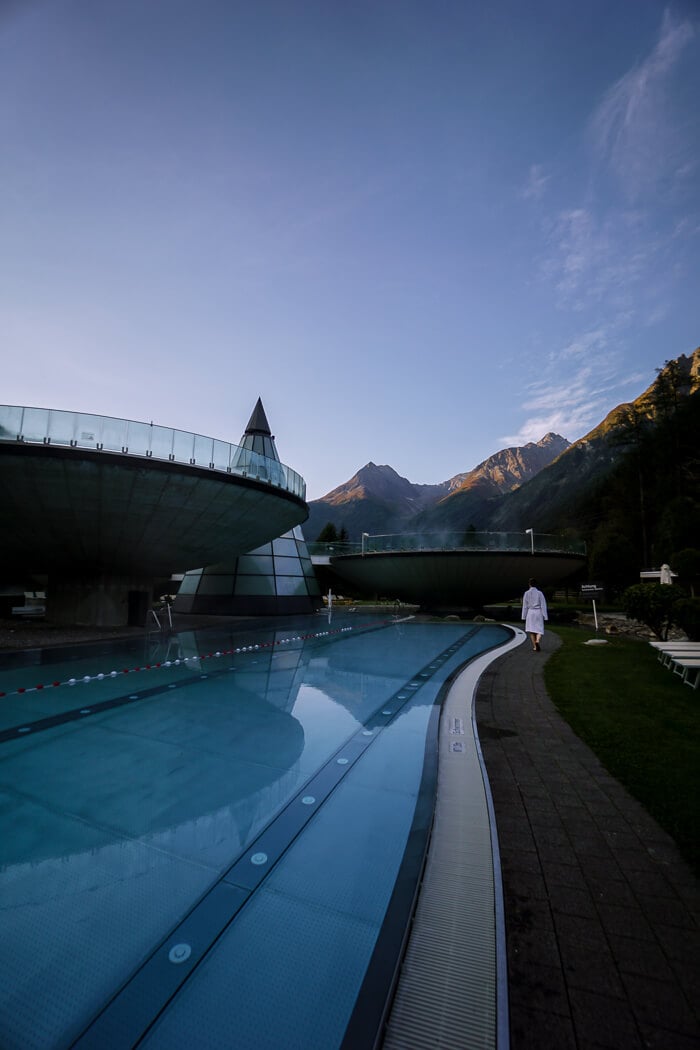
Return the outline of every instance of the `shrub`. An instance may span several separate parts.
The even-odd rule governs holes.
[[[675,602],[673,609],[673,622],[679,626],[687,635],[690,640],[695,641],[700,641],[700,598],[688,598],[682,597]]]
[[[666,640],[668,635],[668,629],[674,621],[674,607],[680,596],[672,585],[652,584],[637,584],[626,589],[622,596],[622,605],[627,616],[648,626],[660,640]]]

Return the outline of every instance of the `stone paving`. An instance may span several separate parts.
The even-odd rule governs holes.
[[[637,1050],[688,1050],[700,1047],[700,886],[669,837],[600,763],[557,713],[543,686],[542,664],[560,643],[553,633],[545,633],[540,654],[533,654],[528,641],[491,665],[479,682],[476,705],[479,733],[494,800],[502,864],[508,956],[511,1050]]]

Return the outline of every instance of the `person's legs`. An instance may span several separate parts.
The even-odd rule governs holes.
[[[537,643],[536,636],[534,632],[529,632],[530,640],[531,638],[532,647],[533,651],[537,651]]]

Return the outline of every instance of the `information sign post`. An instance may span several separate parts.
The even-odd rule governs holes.
[[[598,623],[596,605],[596,599],[604,596],[604,590],[599,584],[591,583],[586,584],[581,584],[581,598],[592,601],[593,612],[596,632],[598,630]]]

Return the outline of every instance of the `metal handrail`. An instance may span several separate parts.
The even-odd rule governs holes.
[[[126,455],[196,466],[215,471],[254,479],[291,493],[305,501],[307,485],[300,475],[284,464],[243,447],[205,436],[146,423],[87,413],[17,406],[0,406],[0,441],[6,443],[37,444]]]

